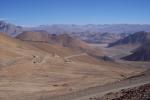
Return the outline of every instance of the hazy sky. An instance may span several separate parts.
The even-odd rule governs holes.
[[[126,23],[131,24],[129,23],[136,24],[134,23],[143,24],[150,24],[150,0],[0,0],[0,20],[6,20],[10,22],[12,22],[19,25],[30,25],[51,24],[109,24]]]

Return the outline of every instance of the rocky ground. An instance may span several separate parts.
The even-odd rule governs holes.
[[[150,84],[145,84],[145,85],[138,87],[126,89],[122,89],[121,91],[115,93],[111,92],[106,94],[106,95],[101,98],[96,97],[90,98],[88,99],[91,100],[150,100]]]

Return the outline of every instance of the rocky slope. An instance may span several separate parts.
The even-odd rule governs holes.
[[[133,54],[130,55],[122,58],[123,59],[131,61],[150,61],[150,41],[146,43],[141,46],[134,51]]]
[[[90,99],[91,100],[149,100],[150,98],[150,84],[145,84],[145,85],[138,87],[126,89],[122,89],[121,91],[114,93],[109,93],[102,98]]]

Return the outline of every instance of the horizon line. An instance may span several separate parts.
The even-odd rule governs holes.
[[[91,25],[150,25],[150,23],[100,23],[96,24],[98,23],[93,23],[81,24],[67,23],[55,23],[45,24],[31,25],[17,24],[14,22],[13,22],[6,20],[1,20],[0,18],[0,21],[2,21],[9,24],[13,24],[17,26],[30,27],[34,27],[45,26],[58,25],[76,25],[80,26]]]

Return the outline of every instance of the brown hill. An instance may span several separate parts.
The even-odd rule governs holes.
[[[76,49],[77,50],[86,52],[91,53],[97,54],[100,55],[104,55],[104,52],[100,49],[96,49],[92,47],[91,47],[86,43],[83,41],[79,39],[75,38],[72,37],[67,34],[60,34],[58,35],[54,34],[50,34],[44,31],[42,32],[33,32],[27,31],[25,32],[24,32],[20,34],[15,38],[17,38],[21,40],[33,42],[45,42],[50,44],[59,45],[64,46],[62,47],[67,47],[72,49]]]
[[[46,32],[42,31],[44,32],[34,32],[30,31],[26,31],[16,36],[16,38],[17,38],[21,40],[28,41],[41,42],[49,42],[49,39],[50,35]]]
[[[79,39],[75,38],[72,37],[67,34],[62,34],[58,35],[51,35],[50,39],[51,43],[58,44],[63,45],[61,46],[73,48],[76,49],[74,48],[82,49],[86,47],[87,46],[89,46],[87,44]]]
[[[21,40],[27,41],[38,42],[45,42],[53,44],[59,44],[65,47],[77,48],[76,47],[82,48],[83,44],[84,45],[86,44],[82,41],[78,39],[76,39],[72,37],[67,34],[59,34],[61,35],[52,34],[52,35],[44,31],[43,32],[39,31],[41,32],[25,31],[27,32],[24,32],[20,34],[17,36],[15,37]]]

